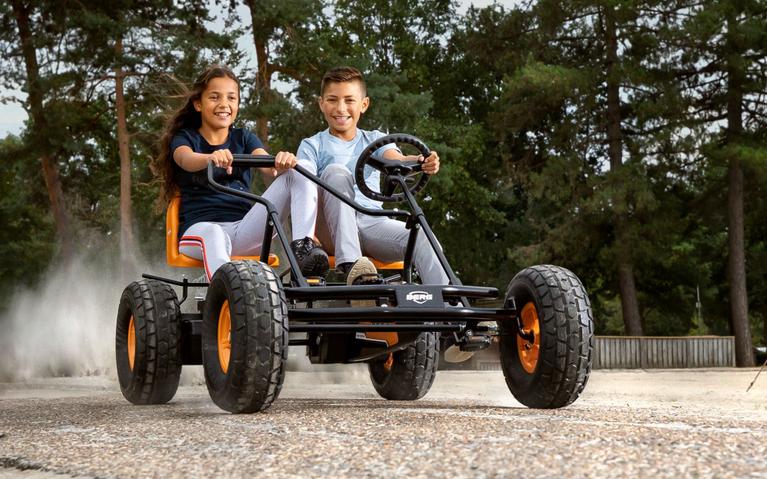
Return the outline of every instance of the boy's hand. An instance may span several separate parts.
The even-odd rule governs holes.
[[[232,166],[233,158],[232,154],[229,149],[221,149],[213,152],[207,161],[213,163],[216,167],[226,168],[227,175],[232,173]]]
[[[297,160],[293,153],[281,151],[275,157],[275,161],[274,176],[277,176],[281,174],[285,171],[296,166]]]
[[[428,157],[424,159],[422,155],[419,156],[419,160],[422,164],[422,169],[426,174],[430,175],[434,175],[439,171],[440,163],[439,157],[436,151],[431,151],[431,153]]]

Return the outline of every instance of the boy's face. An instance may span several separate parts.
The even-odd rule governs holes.
[[[361,114],[366,111],[369,105],[369,97],[363,97],[361,85],[359,81],[336,82],[326,84],[324,93],[319,100],[319,106],[324,115],[329,127],[330,133],[343,139],[350,140],[356,135],[356,129]]]
[[[226,77],[218,77],[209,81],[207,86],[201,95],[200,100],[194,102],[195,109],[200,112],[203,125],[213,129],[229,128],[237,116],[239,104],[239,89],[237,84],[233,79]]]

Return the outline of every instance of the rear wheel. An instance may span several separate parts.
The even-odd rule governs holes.
[[[180,315],[178,299],[174,290],[167,284],[152,280],[141,280],[130,284],[123,292],[118,310],[116,330],[116,358],[118,378],[123,395],[133,404],[160,404],[168,402],[177,392],[182,365],[180,337]]]
[[[381,397],[391,400],[414,400],[422,398],[429,390],[434,381],[438,365],[439,349],[439,342],[438,333],[430,332],[422,332],[414,342],[402,350],[391,353],[369,363],[369,372],[374,387]]]
[[[227,411],[235,413],[251,413],[268,408],[279,395],[283,382],[288,349],[288,319],[287,304],[281,283],[270,267],[255,261],[234,261],[221,266],[210,282],[203,312],[203,364],[208,391],[215,404]]]
[[[589,298],[579,279],[567,269],[550,265],[540,265],[523,270],[511,281],[506,299],[513,297],[519,313],[523,334],[519,334],[516,321],[499,321],[501,364],[508,387],[517,400],[528,407],[539,408],[557,408],[567,406],[577,399],[586,385],[591,369],[593,345],[593,321]]]

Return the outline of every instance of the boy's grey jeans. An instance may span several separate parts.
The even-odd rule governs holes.
[[[369,216],[357,212],[331,194],[319,188],[319,212],[316,231],[318,237],[329,254],[334,254],[336,265],[355,261],[364,254],[383,262],[403,261],[410,231],[405,228],[405,223],[386,217]],[[448,284],[448,278],[424,234],[419,232],[413,258],[414,264],[424,284]],[[331,164],[323,171],[321,178],[350,199],[354,198],[354,181],[352,173],[343,165]]]

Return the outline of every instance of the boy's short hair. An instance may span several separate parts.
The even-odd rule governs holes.
[[[340,67],[336,67],[326,72],[322,78],[321,87],[321,96],[323,95],[327,85],[330,83],[339,83],[355,81],[359,82],[361,89],[362,97],[366,97],[366,84],[362,73],[356,68],[348,66],[342,66]]]

